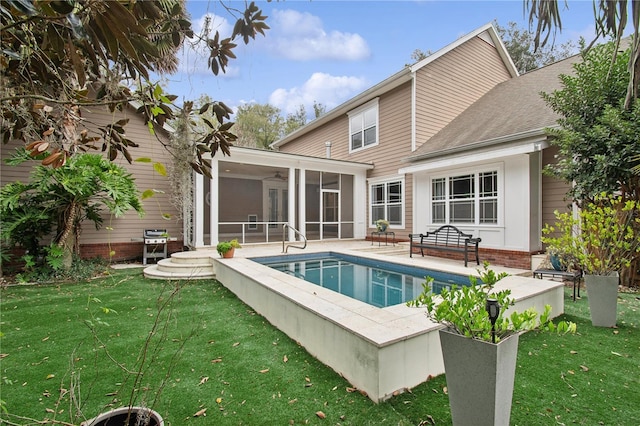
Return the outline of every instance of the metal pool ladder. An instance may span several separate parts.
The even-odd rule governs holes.
[[[289,247],[292,247],[301,249],[305,249],[307,245],[307,240],[305,236],[299,231],[287,223],[283,224],[283,233],[282,244],[283,246],[282,253],[287,253]],[[295,245],[292,243],[286,244],[286,233],[287,229],[293,230],[295,234],[301,237],[304,242],[304,246]]]

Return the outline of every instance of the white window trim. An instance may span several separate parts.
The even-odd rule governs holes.
[[[468,169],[458,169],[450,170],[445,173],[434,174],[429,176],[428,185],[428,213],[429,223],[433,226],[440,226],[450,224],[459,227],[479,226],[495,228],[503,226],[504,220],[504,199],[505,195],[504,174],[504,167],[502,163],[492,163],[494,164],[485,165]],[[478,194],[479,186],[476,185],[474,197],[474,207],[475,211],[474,218],[474,222],[451,222],[449,219],[449,179],[456,176],[473,174],[476,178],[479,173],[493,172],[497,172],[497,184],[498,188],[497,203],[497,213],[498,217],[496,223],[480,223],[480,206]],[[445,222],[434,222],[433,217],[433,188],[432,183],[434,179],[446,178],[447,207],[445,211]]]
[[[379,98],[376,98],[347,113],[348,117],[349,127],[348,141],[349,153],[356,153],[375,146],[379,145],[379,129],[380,125],[379,118]],[[376,143],[369,145],[364,146],[364,138],[363,141],[363,146],[356,149],[352,149],[351,139],[352,133],[351,124],[351,120],[352,116],[362,114],[366,111],[375,108],[376,116]]]
[[[401,209],[401,225],[393,224],[388,225],[390,229],[405,229],[406,190],[405,175],[401,176],[396,176],[383,178],[369,179],[367,183],[368,187],[367,197],[368,203],[368,212],[369,228],[375,228],[376,226],[372,219],[372,201],[371,196],[372,186],[382,184],[400,182],[402,192]],[[386,208],[385,210],[385,216],[386,214]]]

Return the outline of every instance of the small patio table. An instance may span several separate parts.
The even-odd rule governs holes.
[[[551,278],[555,278],[559,277],[565,280],[571,280],[573,283],[573,301],[576,301],[576,287],[577,289],[577,296],[580,297],[580,283],[582,276],[581,271],[561,271],[553,269],[536,269],[533,273],[533,277],[541,279],[545,276],[550,276]]]

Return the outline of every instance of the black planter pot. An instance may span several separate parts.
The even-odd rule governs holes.
[[[160,414],[148,408],[142,407],[121,407],[105,413],[101,414],[94,418],[82,423],[81,426],[137,426],[141,425],[146,426],[164,426],[164,421]]]

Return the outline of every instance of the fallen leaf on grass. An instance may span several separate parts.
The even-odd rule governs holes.
[[[48,413],[55,413],[55,410],[54,410],[50,408],[45,408],[45,411]]]
[[[43,342],[47,341],[50,337],[51,336],[47,336],[42,339]]]
[[[268,372],[269,371],[268,367],[267,369],[260,370],[259,372],[263,374]]]
[[[0,359],[2,359],[10,355],[6,353],[2,353],[1,355],[0,353]]]
[[[47,380],[54,378],[56,376],[53,374],[48,374],[46,377]]]
[[[286,362],[284,363],[288,362],[288,358],[285,354],[284,356],[283,358],[283,362]]]
[[[446,395],[448,395],[448,389],[447,387],[443,387],[443,393]]]
[[[212,358],[211,363],[217,363],[222,362],[222,358],[215,358],[217,359],[213,359]]]
[[[237,342],[235,343],[231,346],[236,347],[241,344],[240,343],[240,342]]]
[[[348,393],[352,393],[357,391],[357,388],[353,387],[347,387],[346,390]]]
[[[217,397],[219,398],[216,398],[216,403],[220,404],[222,402],[222,398],[221,397]]]
[[[193,416],[194,417],[206,416],[207,407],[202,409],[196,412]]]
[[[578,352],[573,350],[572,351],[571,349],[570,354],[575,354],[573,355],[578,354]]]
[[[199,383],[199,385],[201,385],[205,383],[209,380],[209,378],[207,375],[206,377],[202,377]]]
[[[622,356],[621,354],[617,352],[611,351],[611,354],[618,356],[622,357],[620,356]]]
[[[295,398],[291,400],[287,402],[290,404],[293,404],[297,402],[298,400],[299,399]]]
[[[321,411],[317,411],[316,414],[317,417],[321,419],[325,419],[326,417],[325,413],[324,413]]]
[[[585,372],[589,371],[589,368],[583,365],[580,365],[580,368],[583,369],[581,370]]]

